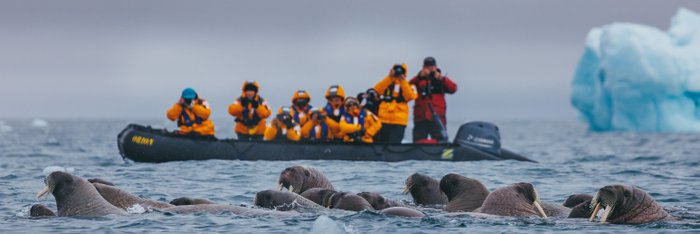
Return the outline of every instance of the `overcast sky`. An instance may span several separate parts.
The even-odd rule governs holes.
[[[329,85],[342,84],[349,95],[363,91],[384,77],[393,63],[404,62],[409,65],[409,74],[415,75],[425,56],[435,56],[439,67],[458,84],[458,92],[448,97],[448,119],[575,119],[578,114],[570,105],[571,81],[577,62],[582,53],[586,35],[591,28],[615,22],[632,22],[651,25],[666,31],[679,6],[700,12],[700,1],[463,1],[384,1],[378,0],[356,1],[101,1],[56,1],[0,1],[0,94],[4,97],[0,118],[74,118],[79,117],[164,118],[165,112],[178,98],[183,87],[192,87],[212,104],[214,118],[227,118],[226,108],[240,94],[243,80],[257,80],[261,86],[261,94],[275,110],[281,105],[289,105],[295,89],[308,89],[316,106],[324,105],[323,94]]]

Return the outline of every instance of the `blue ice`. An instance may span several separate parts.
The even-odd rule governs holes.
[[[571,100],[573,106],[579,110],[583,119],[588,122],[591,130],[598,131],[660,131],[665,132],[700,131],[700,15],[687,9],[681,8],[671,21],[671,28],[665,32],[653,27],[629,23],[616,23],[593,29],[588,33],[585,50],[579,61],[573,81],[573,88]]]

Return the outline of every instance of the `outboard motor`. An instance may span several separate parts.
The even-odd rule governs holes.
[[[461,125],[454,140],[454,143],[463,146],[467,146],[476,148],[482,151],[496,155],[501,155],[501,148],[499,128],[495,125],[491,123],[478,121],[474,121]]]

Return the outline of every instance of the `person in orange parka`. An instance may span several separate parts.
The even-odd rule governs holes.
[[[390,71],[389,75],[375,85],[374,89],[381,95],[381,103],[379,104],[378,117],[382,124],[382,128],[378,134],[378,141],[382,143],[401,143],[404,136],[405,128],[408,122],[409,110],[408,102],[414,100],[417,96],[415,92],[406,79],[407,69],[407,64],[395,64]]]
[[[180,100],[169,109],[166,113],[167,118],[172,121],[177,121],[177,124],[180,129],[176,132],[183,135],[190,134],[196,134],[204,136],[214,136],[215,132],[213,123],[209,118],[211,110],[207,101],[200,98],[193,88],[187,88],[182,91]]]
[[[302,138],[309,142],[332,142],[337,138],[342,140],[342,135],[338,134],[340,132],[339,129],[338,123],[325,114],[322,110],[316,110],[311,113],[310,121],[308,121],[302,126],[301,130]]]
[[[239,140],[251,141],[262,140],[266,127],[266,118],[269,117],[271,113],[266,101],[258,94],[259,90],[259,86],[257,82],[253,81],[247,81],[243,83],[242,91],[242,95],[235,100],[233,104],[229,105],[228,111],[230,115],[236,117],[235,121],[236,123],[234,131],[236,132]]]
[[[373,136],[382,129],[382,124],[370,111],[360,107],[359,101],[353,97],[347,97],[345,101],[345,107],[346,113],[341,118],[339,126],[345,142],[356,142],[373,143]]]
[[[333,139],[336,141],[342,141],[343,137],[339,130],[338,125],[342,116],[345,114],[344,102],[345,96],[342,86],[338,85],[331,85],[327,90],[325,96],[327,103],[322,109],[319,109],[319,113],[320,112],[327,117],[326,123],[330,128],[330,132],[334,135]]]
[[[292,98],[292,105],[290,109],[290,114],[292,117],[293,123],[297,124],[300,127],[304,125],[308,121],[310,116],[312,112],[313,107],[309,104],[311,98],[307,91],[301,90],[297,90],[294,94]],[[298,128],[297,131],[301,131]],[[280,113],[282,112],[280,109]]]
[[[300,132],[300,128],[298,124],[294,123],[289,107],[282,106],[279,111],[275,118],[272,118],[271,125],[266,128],[264,135],[264,141],[275,141],[286,142],[284,141],[298,142],[301,137]]]

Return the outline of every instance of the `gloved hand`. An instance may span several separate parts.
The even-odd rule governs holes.
[[[291,117],[287,116],[285,117],[283,122],[288,129],[293,128],[294,126],[293,122],[292,121]]]

